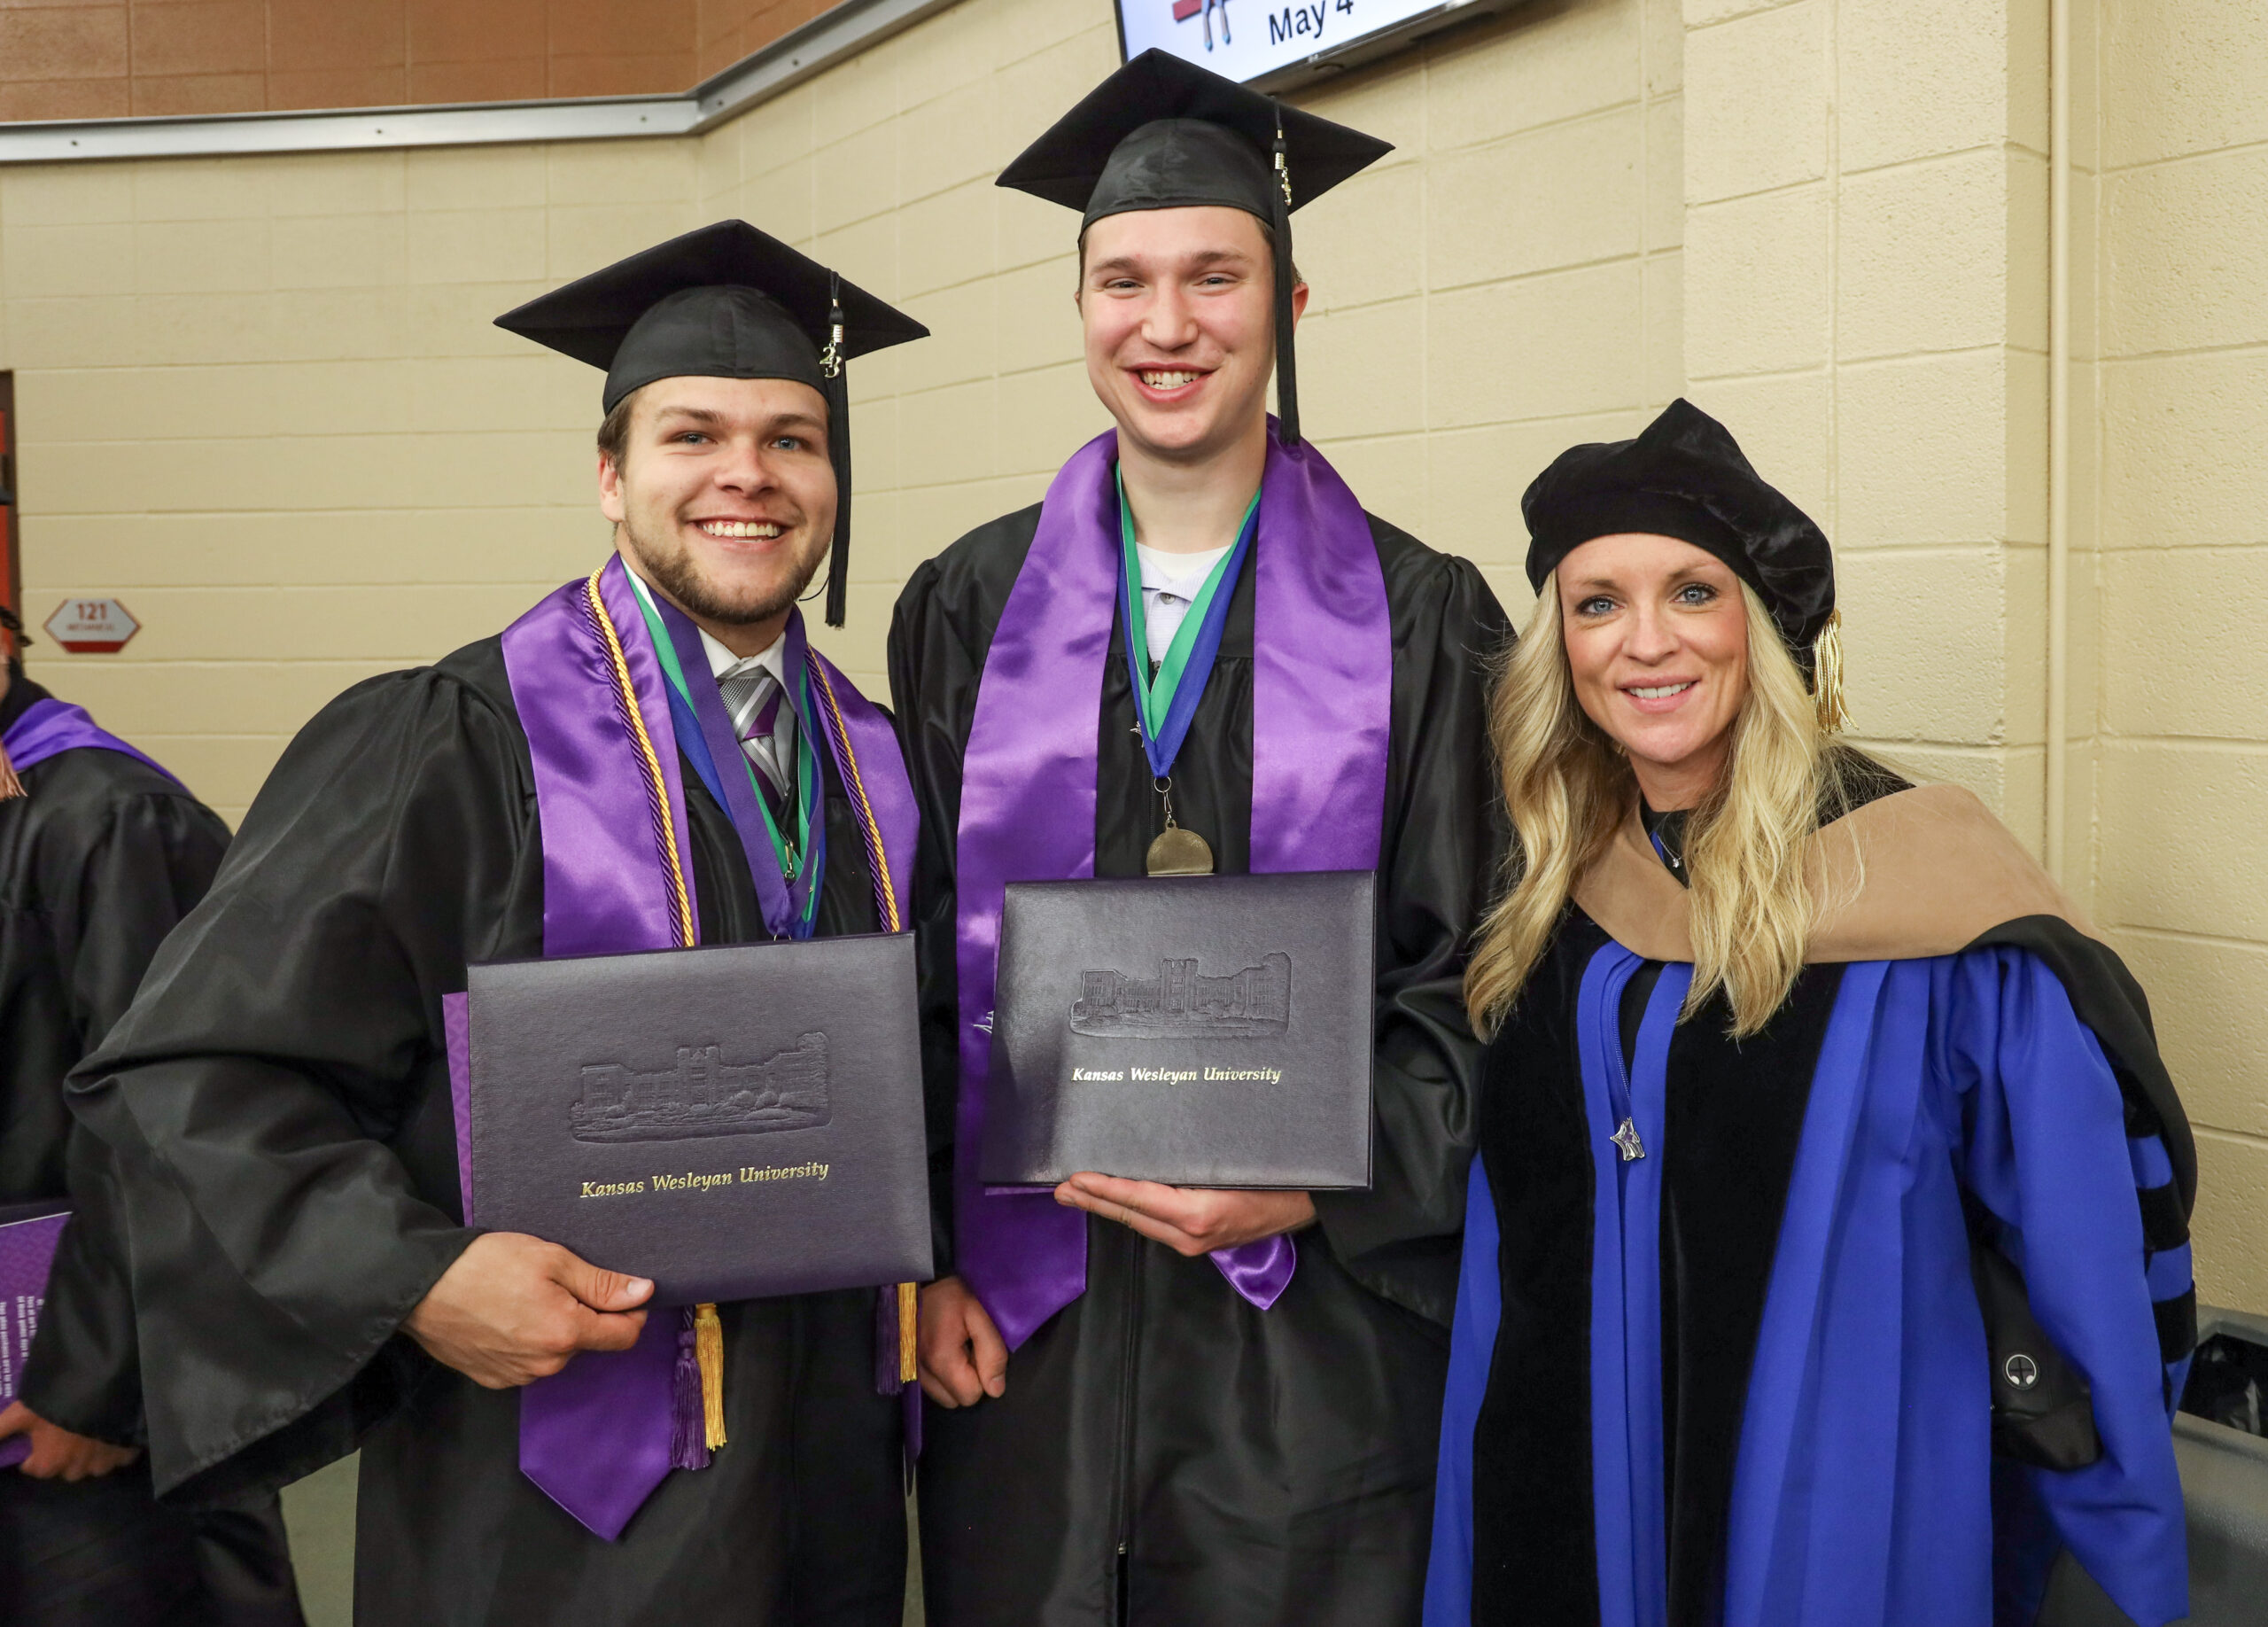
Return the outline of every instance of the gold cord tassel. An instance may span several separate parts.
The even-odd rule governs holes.
[[[1814,694],[1819,726],[1823,734],[1836,734],[1847,728],[1850,721],[1845,690],[1844,659],[1839,633],[1842,619],[1839,609],[1831,611],[1814,643]]]
[[[707,1448],[712,1452],[726,1444],[724,1417],[722,1327],[714,1303],[698,1304],[695,1315],[695,1351],[701,1379],[705,1436]]]
[[[913,1383],[918,1376],[916,1364],[916,1335],[918,1318],[918,1292],[915,1283],[903,1282],[897,1286],[897,1305],[899,1377],[901,1383]]]
[[[4,746],[0,746],[0,801],[24,797],[26,793]]]

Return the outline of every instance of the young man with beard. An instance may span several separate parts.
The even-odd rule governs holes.
[[[1090,378],[1118,426],[1071,458],[1040,505],[985,525],[918,570],[900,599],[890,645],[893,691],[925,820],[917,889],[936,1182],[951,1192],[937,1281],[922,1296],[921,1381],[930,1402],[920,1501],[928,1609],[944,1627],[1109,1623],[1372,1627],[1418,1619],[1461,1219],[1473,1054],[1458,993],[1465,948],[1496,863],[1483,726],[1487,670],[1506,624],[1478,572],[1366,513],[1298,426],[1290,331],[1307,298],[1291,263],[1290,211],[1377,158],[1385,145],[1153,51],[1126,66],[1039,139],[1000,179],[1084,213],[1078,294]],[[1006,883],[1177,871],[1208,865],[1219,873],[1374,868],[1379,899],[1372,1187],[1340,1193],[1193,1191],[1087,1172],[1037,1195],[987,1190],[975,1172],[990,1053],[995,952]],[[1271,369],[1283,408],[1280,428],[1265,413]]]
[[[920,326],[743,222],[724,222],[644,252],[500,317],[500,324],[607,370],[596,485],[616,548],[588,580],[562,587],[499,636],[349,690],[300,732],[255,802],[210,895],[168,944],[131,1010],[73,1080],[74,1107],[114,1156],[144,1364],[152,1467],[160,1494],[188,1502],[292,1479],[360,1445],[356,1620],[368,1623],[612,1623],[672,1618],[895,1626],[903,1598],[899,1400],[877,1390],[875,1293],[816,1294],[718,1305],[724,1444],[701,1428],[701,1378],[685,1430],[680,1351],[711,1344],[706,1314],[644,1309],[653,1289],[535,1238],[464,1226],[443,996],[467,986],[467,963],[876,931],[893,912],[910,821],[874,818],[863,788],[904,784],[889,721],[805,644],[796,601],[832,544],[838,616],[850,499],[843,358],[921,336]]]
[[[29,679],[13,654],[0,669],[0,1207],[71,1202],[78,1210],[58,1239],[33,1349],[0,1427],[0,1614],[18,1627],[60,1627],[98,1620],[116,1627],[296,1627],[301,1620],[280,1511],[273,1491],[197,1514],[158,1505],[137,1444],[142,1429],[136,1351],[123,1263],[106,1227],[97,1145],[71,1126],[63,1080],[125,1010],[161,941],[206,890],[229,842],[226,825],[160,766]],[[0,606],[0,624],[22,638],[14,613]]]

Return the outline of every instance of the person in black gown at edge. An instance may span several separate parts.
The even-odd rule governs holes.
[[[2143,993],[2057,885],[1970,791],[1914,783],[1834,737],[1844,721],[1835,571],[1821,529],[1755,472],[1722,424],[1680,400],[1634,440],[1571,448],[1527,489],[1528,576],[1542,596],[1493,702],[1493,735],[1521,860],[1475,951],[1466,988],[1487,1042],[1444,1422],[1426,1627],[1619,1623],[1631,1627],[1978,1627],[2036,1620],[2051,1564],[2066,1550],[2132,1620],[2154,1627],[2186,1614],[2184,1513],[2169,1426],[2195,1342],[2187,1219],[2195,1184],[2194,1143],[2153,1039]]]
[[[1465,953],[1498,853],[1483,732],[1485,673],[1508,628],[1478,571],[1364,512],[1299,431],[1289,335],[1307,291],[1292,267],[1288,213],[1387,149],[1153,51],[1106,81],[1000,177],[1084,214],[1078,287],[1090,381],[1118,426],[1067,463],[1044,503],[985,524],[915,571],[899,601],[889,646],[893,696],[923,817],[916,889],[940,1277],[922,1296],[920,1366],[928,1408],[919,1496],[926,1608],[940,1627],[1157,1623],[1161,1627],[1375,1627],[1417,1619],[1469,1136],[1470,1039],[1458,993]],[[982,1077],[989,1032],[990,930],[1006,880],[1056,877],[970,870],[973,838],[1042,829],[1107,878],[1206,865],[1219,873],[1343,868],[1285,837],[1303,821],[1336,821],[1375,852],[1379,906],[1372,1187],[1336,1193],[1196,1191],[1084,1172],[1049,1195],[988,1196],[976,1182],[965,1080]],[[1190,725],[1170,760],[1138,722],[1135,685],[1164,682],[1183,622],[1211,616],[1219,641]],[[1292,795],[1278,741],[1306,724],[1302,768],[1325,759],[1368,791]],[[1231,1285],[1232,1261],[1288,1234],[1295,1269],[1273,1298]],[[1307,572],[1344,590],[1322,636],[1285,619]],[[1062,794],[1032,791],[1018,743],[1046,730]],[[1282,423],[1265,414],[1272,366]]]
[[[903,1608],[905,1535],[899,1397],[876,1392],[876,1296],[864,1289],[721,1304],[724,1444],[706,1467],[667,1471],[611,1542],[586,1529],[520,1469],[521,1387],[640,1338],[649,1288],[533,1238],[463,1227],[441,997],[466,987],[468,964],[545,953],[548,839],[531,741],[563,726],[555,706],[524,704],[511,639],[565,594],[602,595],[618,638],[655,658],[638,621],[672,608],[695,624],[709,666],[680,681],[718,681],[750,758],[810,763],[777,728],[812,729],[805,695],[773,712],[752,703],[779,688],[783,629],[831,542],[842,581],[848,428],[835,358],[919,337],[925,331],[843,281],[831,324],[828,271],[741,222],[726,222],[643,252],[500,317],[499,323],[608,370],[596,487],[615,537],[600,571],[548,598],[509,633],[350,689],[301,729],[252,805],[211,891],[161,952],[133,1007],[71,1082],[73,1107],[115,1160],[149,1402],[151,1460],[160,1495],[190,1505],[288,1482],[361,1447],[355,1617],[363,1626],[693,1621],[895,1627]],[[760,903],[742,831],[680,753],[700,942],[724,944],[781,936]],[[879,930],[870,860],[835,762],[820,750],[827,855],[812,907],[819,936]],[[625,747],[592,772],[641,775]],[[800,790],[765,780],[764,795],[788,807]],[[591,729],[627,742],[610,709]]]
[[[74,1127],[64,1101],[64,1078],[124,1011],[160,942],[207,888],[229,842],[225,824],[169,775],[27,678],[13,652],[0,673],[0,1205],[69,1199],[77,1208],[58,1247],[19,1399],[0,1412],[0,1440],[28,1435],[30,1452],[16,1470],[0,1468],[0,1617],[17,1627],[297,1627],[301,1619],[280,1508],[272,1491],[197,1514],[159,1505],[141,1452],[140,1381],[127,1279],[101,1209],[100,1145]],[[27,643],[14,613],[0,606],[0,623]]]

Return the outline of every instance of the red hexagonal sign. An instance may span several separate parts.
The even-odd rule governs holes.
[[[74,653],[114,653],[121,650],[140,627],[137,621],[119,600],[105,598],[66,600],[46,621],[44,630],[64,650]]]

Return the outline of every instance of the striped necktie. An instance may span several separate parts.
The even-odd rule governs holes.
[[[737,663],[718,679],[720,693],[742,750],[761,777],[773,801],[776,818],[794,806],[796,785],[796,715],[780,683],[769,668],[752,657]]]

